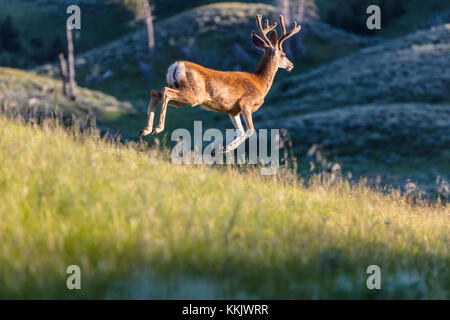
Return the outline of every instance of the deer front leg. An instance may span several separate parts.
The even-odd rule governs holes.
[[[163,131],[164,129],[166,112],[169,101],[173,101],[175,106],[180,106],[185,104],[185,99],[182,93],[178,90],[167,87],[166,86],[163,90],[162,97],[162,105],[159,123],[157,127],[151,132],[152,136],[153,134],[157,134]]]
[[[238,142],[241,140],[245,133],[241,122],[240,116],[239,114],[234,116],[230,114],[229,116],[235,128],[237,133],[237,137],[231,142],[227,145],[226,145],[224,149],[221,150],[222,153],[226,153],[230,151],[235,149],[240,143]]]
[[[231,151],[235,149],[254,133],[254,129],[252,120],[251,111],[247,108],[243,108],[242,113],[245,122],[247,127],[247,130],[244,134],[244,132],[240,119],[239,115],[232,117],[233,124],[234,124],[238,132],[238,137],[234,140],[228,145],[227,145],[223,151],[223,153],[226,153]]]
[[[147,125],[139,134],[140,137],[145,136],[151,133],[153,127],[154,115],[157,103],[161,102],[162,98],[162,94],[161,93],[154,90],[152,90],[151,93],[151,97],[150,102],[148,108],[148,113],[147,111],[148,117]]]

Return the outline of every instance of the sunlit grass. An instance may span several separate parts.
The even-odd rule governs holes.
[[[57,126],[47,125],[37,128],[1,117],[0,126],[0,298],[143,298],[240,297],[273,298],[448,298],[450,283],[449,269],[450,263],[449,213],[447,207],[436,205],[411,206],[399,193],[383,196],[362,185],[351,188],[346,182],[329,185],[318,178],[307,186],[295,180],[288,173],[262,178],[257,169],[242,173],[232,168],[211,168],[203,166],[176,166],[167,161],[167,151],[145,150],[135,145],[120,145],[102,140],[93,134],[70,133]],[[66,267],[72,264],[80,265],[82,272],[82,290],[72,292],[66,288]],[[369,291],[366,287],[366,268],[372,264],[380,265],[382,273],[382,290]]]

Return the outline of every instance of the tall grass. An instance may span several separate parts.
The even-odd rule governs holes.
[[[145,150],[134,144],[124,145],[102,139],[93,133],[69,132],[56,125],[46,124],[38,127],[0,117],[0,298],[334,298],[447,298],[450,287],[450,261],[449,212],[447,207],[438,205],[411,206],[400,194],[381,195],[362,185],[352,187],[345,182],[325,185],[319,177],[305,186],[285,174],[267,178],[260,177],[257,170],[241,173],[231,167],[211,168],[204,166],[175,166],[156,150]],[[82,272],[82,290],[68,290],[66,286],[66,267],[73,264],[79,265]],[[382,274],[382,290],[371,290],[366,287],[367,267],[373,264],[380,266]]]

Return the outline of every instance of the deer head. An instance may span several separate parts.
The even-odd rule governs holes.
[[[290,71],[293,69],[294,65],[287,57],[285,52],[283,52],[283,48],[282,46],[284,41],[299,32],[302,26],[297,26],[297,24],[294,20],[293,29],[288,33],[287,33],[284,21],[284,17],[282,16],[279,17],[282,33],[282,35],[279,39],[277,33],[275,29],[277,25],[277,22],[274,22],[270,27],[268,19],[265,20],[265,28],[263,28],[262,23],[262,16],[258,14],[256,17],[257,25],[260,33],[262,37],[258,36],[255,32],[252,32],[252,39],[255,46],[264,51],[267,56],[275,61],[278,68],[286,69],[286,70]],[[271,32],[269,36],[266,35]]]

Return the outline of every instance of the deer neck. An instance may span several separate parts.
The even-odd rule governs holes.
[[[259,79],[264,89],[264,95],[266,95],[270,89],[272,85],[275,75],[278,69],[278,66],[274,57],[270,54],[267,50],[263,55],[254,73]]]

